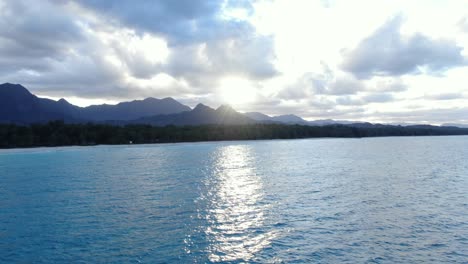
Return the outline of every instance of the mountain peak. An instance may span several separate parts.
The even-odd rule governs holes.
[[[141,101],[147,102],[158,101],[160,100],[153,97],[148,97],[144,99]]]
[[[15,84],[7,82],[6,83],[0,84],[0,87],[21,87],[25,89],[21,84]]]
[[[13,96],[17,97],[28,96],[28,97],[33,96],[26,88],[19,84],[5,83],[1,84],[0,85],[0,93],[1,91],[4,95],[2,96]]]
[[[23,86],[20,84],[7,83],[9,82],[1,84],[0,85],[0,89],[19,89],[28,91],[27,90],[24,86]]]
[[[248,113],[244,113],[244,115],[252,119],[259,121],[272,121],[272,117],[262,113],[258,112],[246,112]]]
[[[201,103],[200,103],[198,104],[197,104],[195,108],[194,107],[193,111],[200,111],[207,110],[211,110],[213,109]]]
[[[166,97],[162,99],[157,98],[153,97],[148,97],[140,101],[147,102],[161,102],[159,101],[166,102],[179,102],[174,99],[175,98],[170,97]],[[138,102],[138,100],[135,101]]]
[[[291,114],[285,114],[287,115],[282,115],[276,116],[272,118],[275,122],[276,121],[287,123],[302,123],[306,122],[305,120],[298,116]]]
[[[58,105],[59,105],[67,107],[77,107],[73,105],[65,99],[63,98],[62,98],[57,101]]]
[[[235,113],[235,111],[232,106],[231,106],[227,104],[224,104],[220,106],[215,110],[218,111],[225,111],[223,112],[230,111],[234,111]]]

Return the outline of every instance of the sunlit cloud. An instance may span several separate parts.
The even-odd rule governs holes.
[[[135,5],[133,1],[62,1],[42,0],[40,4],[26,0],[15,1],[3,0],[0,4],[0,78],[5,82],[21,83],[35,93],[54,98],[64,97],[82,105],[156,97],[173,97],[192,106],[200,102],[216,107],[221,104],[230,104],[240,111],[259,111],[268,114],[296,114],[308,119],[330,118],[385,122],[405,119],[403,114],[395,116],[391,113],[410,113],[416,110],[421,111],[415,118],[430,122],[439,108],[434,108],[434,101],[443,109],[448,123],[461,121],[459,112],[467,105],[468,35],[467,25],[468,3],[462,0],[446,1],[439,0],[391,1],[360,0],[356,1],[337,0],[325,1],[298,0],[294,2],[283,0],[231,1],[148,1],[143,5]]]

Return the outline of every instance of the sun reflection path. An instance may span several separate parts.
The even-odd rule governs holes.
[[[209,260],[214,262],[229,261],[247,261],[253,259],[256,253],[268,246],[275,235],[267,229],[265,225],[267,206],[263,201],[264,194],[262,180],[255,172],[255,167],[249,146],[235,145],[223,147],[219,152],[216,158],[215,169],[213,175],[208,181],[209,190],[206,194],[208,208],[205,217],[209,224],[204,231],[209,241]]]

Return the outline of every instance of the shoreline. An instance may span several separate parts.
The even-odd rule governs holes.
[[[310,140],[317,139],[321,140],[346,139],[365,139],[388,138],[413,138],[436,137],[459,137],[468,136],[468,134],[462,134],[458,135],[415,135],[407,136],[409,135],[399,136],[378,136],[356,137],[321,137],[299,138],[287,138],[257,139],[243,139],[221,140],[212,140],[190,141],[161,142],[149,143],[140,143],[124,144],[126,143],[118,144],[105,144],[83,145],[63,145],[49,146],[43,145],[39,146],[17,147],[12,147],[8,148],[0,147],[0,151],[7,150],[31,150],[45,148],[45,149],[60,148],[83,147],[81,148],[90,147],[101,147],[126,146],[130,147],[134,146],[153,145],[168,145],[191,144],[218,143],[242,142],[263,141],[281,141]]]

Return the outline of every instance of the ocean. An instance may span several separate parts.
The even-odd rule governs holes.
[[[386,137],[380,138],[241,141],[140,145],[44,148],[0,150],[0,263],[293,263],[468,263],[468,136],[444,137]]]

